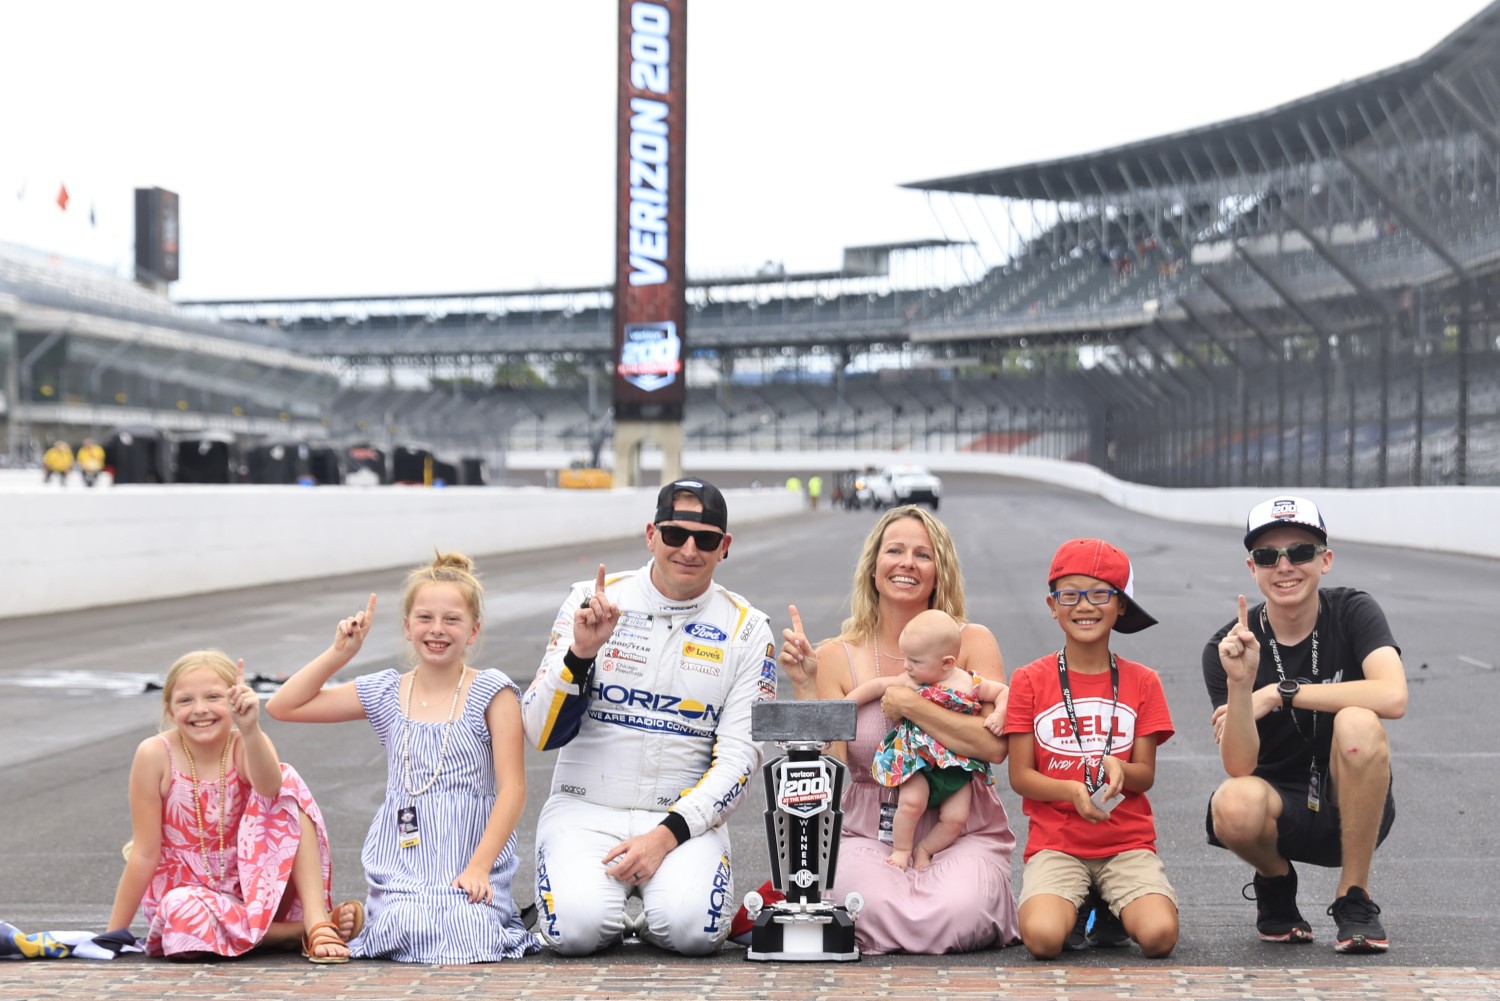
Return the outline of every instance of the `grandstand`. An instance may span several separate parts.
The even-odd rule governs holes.
[[[1500,246],[1500,77],[1500,10],[1494,4],[1418,59],[1262,113],[1086,155],[913,184],[917,189],[995,199],[1008,216],[1032,219],[1013,258],[952,300],[944,313],[912,326],[912,343],[982,350],[1019,340],[1097,344],[1101,367],[1117,374],[1102,415],[1122,433],[1105,433],[1100,464],[1149,482],[1277,482],[1359,486],[1393,483],[1496,482],[1495,285]]]
[[[1491,5],[1419,58],[1263,112],[1083,155],[907,184],[934,197],[970,199],[991,229],[1013,237],[1005,259],[986,263],[972,282],[900,282],[861,263],[910,255],[970,255],[980,239],[850,250],[843,271],[814,274],[767,273],[691,284],[688,337],[693,354],[685,432],[688,447],[990,449],[1087,461],[1128,479],[1167,485],[1373,485],[1500,482],[1500,363],[1493,325],[1500,254],[1500,4]],[[193,310],[276,329],[300,350],[334,362],[349,382],[401,369],[474,374],[506,362],[606,364],[610,345],[610,291],[601,287],[393,299],[202,303]],[[607,406],[576,388],[478,391],[346,389],[334,403],[334,425],[352,433],[377,425],[477,445],[488,439],[507,449],[588,450],[609,433]]]
[[[839,271],[696,277],[688,289],[689,390],[683,437],[688,448],[991,450],[1084,461],[1136,482],[1175,486],[1250,485],[1360,486],[1500,483],[1500,353],[1495,326],[1500,253],[1500,3],[1492,4],[1419,58],[1261,112],[1075,156],[911,183],[905,187],[966,205],[1007,242],[999,260],[982,257],[983,234],[849,249]],[[181,303],[173,314],[267,349],[294,352],[332,366],[340,386],[323,394],[323,429],[337,440],[423,440],[444,451],[481,455],[499,469],[508,450],[597,453],[612,429],[605,377],[611,346],[611,289],[602,286],[406,296]],[[497,367],[522,363],[577,377],[554,388],[491,386]],[[108,406],[102,383],[82,392],[90,406]]]
[[[246,441],[289,434],[305,438],[325,436],[328,402],[338,385],[330,365],[288,349],[274,332],[192,316],[157,294],[96,268],[18,247],[0,246],[0,366],[6,375],[0,410],[4,419],[4,456],[11,465],[33,460],[57,437],[76,442],[87,435],[103,442],[112,428],[149,426],[163,431],[189,433],[212,430],[232,433]]]

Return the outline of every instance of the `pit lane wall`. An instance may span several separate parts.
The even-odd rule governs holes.
[[[194,486],[43,489],[33,471],[0,474],[0,617],[47,613],[411,565],[429,559],[434,547],[481,556],[633,536],[642,531],[654,499],[655,488],[573,491],[529,487],[432,490],[417,488]],[[1171,490],[1125,483],[1084,464],[1006,455],[958,453],[928,454],[824,451],[767,453],[687,452],[683,466],[709,476],[717,471],[766,472],[768,488],[725,490],[736,524],[790,515],[802,509],[801,498],[770,486],[790,473],[824,476],[828,496],[832,477],[840,469],[900,462],[923,464],[936,473],[967,473],[1022,478],[1098,495],[1116,505],[1166,520],[1241,528],[1248,507],[1277,491],[1270,488]],[[1302,489],[1322,506],[1336,539],[1500,558],[1500,487],[1435,488]],[[557,469],[568,456],[511,453],[511,468]]]

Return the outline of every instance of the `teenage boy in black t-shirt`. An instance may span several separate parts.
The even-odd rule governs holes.
[[[1382,610],[1371,596],[1357,589],[1318,587],[1333,562],[1326,526],[1316,504],[1304,498],[1280,495],[1255,506],[1249,513],[1244,541],[1250,555],[1246,562],[1266,602],[1249,608],[1241,594],[1237,618],[1215,633],[1203,652],[1203,672],[1214,710],[1212,719],[1228,779],[1212,794],[1207,821],[1209,843],[1228,848],[1253,866],[1258,933],[1265,942],[1310,943],[1313,931],[1296,906],[1297,877],[1290,860],[1342,869],[1337,897],[1328,910],[1338,926],[1337,952],[1384,952],[1390,943],[1367,891],[1373,852],[1386,836],[1394,818],[1388,738],[1384,721],[1403,716],[1408,698],[1403,664]]]

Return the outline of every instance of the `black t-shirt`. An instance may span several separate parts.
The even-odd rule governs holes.
[[[1363,680],[1363,660],[1374,650],[1387,646],[1396,647],[1383,611],[1368,593],[1352,588],[1320,589],[1319,615],[1313,634],[1295,645],[1278,644],[1283,674],[1304,684]],[[1261,744],[1255,774],[1269,780],[1291,780],[1308,775],[1314,752],[1320,768],[1326,771],[1330,754],[1333,713],[1277,707],[1256,722]],[[1238,621],[1232,620],[1216,632],[1203,651],[1202,666],[1209,697],[1215,709],[1228,701],[1227,678],[1218,655],[1217,645]],[[1280,681],[1262,603],[1248,609],[1247,620],[1261,647],[1255,689]],[[1318,639],[1317,673],[1314,678],[1312,659],[1313,635]]]

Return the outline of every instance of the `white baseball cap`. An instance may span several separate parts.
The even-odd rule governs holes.
[[[1309,531],[1326,544],[1328,535],[1325,522],[1317,505],[1309,499],[1290,495],[1274,497],[1254,506],[1248,513],[1244,541],[1247,551],[1253,548],[1256,539],[1265,532],[1278,527],[1297,527]]]

